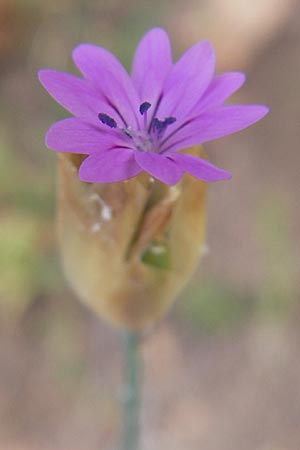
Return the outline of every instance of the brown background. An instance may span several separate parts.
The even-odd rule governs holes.
[[[235,102],[266,103],[272,110],[262,122],[243,132],[211,143],[205,147],[212,161],[233,172],[233,180],[210,186],[207,244],[208,251],[192,281],[171,313],[144,342],[145,378],[143,418],[143,449],[188,450],[300,450],[299,280],[300,106],[300,11],[297,3],[290,0],[257,0],[249,2],[237,0],[185,1],[73,1],[1,0],[0,11],[0,321],[0,450],[108,450],[117,448],[118,426],[118,387],[121,369],[118,334],[81,306],[66,285],[59,265],[54,232],[55,154],[44,149],[43,137],[48,125],[66,114],[45,94],[36,81],[36,70],[42,66],[73,71],[69,52],[78,42],[88,41],[110,48],[128,68],[132,54],[141,35],[151,26],[161,25],[169,32],[176,57],[196,40],[210,39],[216,50],[219,70],[246,70],[248,82],[235,97]]]

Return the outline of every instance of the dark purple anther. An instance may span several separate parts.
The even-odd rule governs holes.
[[[164,129],[165,127],[165,126],[164,122],[160,120],[157,118],[153,118],[152,124],[153,130],[157,130],[160,131]]]
[[[141,115],[144,115],[148,110],[151,106],[151,104],[150,103],[146,101],[147,102],[144,102],[140,105],[139,110]]]
[[[164,122],[168,125],[169,125],[175,122],[176,120],[176,118],[174,117],[168,117],[166,118],[165,118]]]
[[[162,121],[155,117],[152,122],[152,125],[153,131],[157,131],[158,135],[158,137],[161,137],[168,125],[169,125],[175,122],[177,118],[173,117],[168,117],[163,121]]]
[[[104,124],[110,127],[111,128],[117,128],[117,124],[115,120],[106,114],[104,113],[99,113],[98,116],[99,120]]]

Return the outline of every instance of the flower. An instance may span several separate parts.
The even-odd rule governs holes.
[[[87,155],[80,166],[78,174],[81,181],[95,183],[110,183],[129,179],[144,171],[164,183],[170,185],[176,184],[185,172],[203,181],[214,181],[231,178],[230,173],[214,166],[206,160],[179,151],[194,145],[199,144],[239,131],[260,120],[268,111],[267,107],[260,105],[224,105],[224,101],[244,83],[245,75],[239,72],[231,72],[214,76],[215,60],[213,49],[208,41],[200,41],[187,50],[176,63],[172,63],[170,44],[167,33],[158,27],[147,32],[140,42],[135,53],[130,77],[115,56],[103,48],[89,44],[80,44],[73,50],[73,59],[84,78],[52,70],[39,70],[39,80],[52,97],[73,115],[52,125],[46,134],[46,147],[57,151]]]

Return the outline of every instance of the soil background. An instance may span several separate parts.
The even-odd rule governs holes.
[[[112,0],[107,2],[2,0],[0,6],[0,387],[0,450],[112,450],[118,448],[120,383],[122,367],[118,331],[111,328],[82,306],[66,285],[59,262],[55,233],[55,154],[44,149],[44,134],[48,126],[65,114],[45,93],[36,81],[36,70],[42,66],[71,71],[70,51],[79,42],[90,41],[111,49],[129,68],[131,56],[140,37],[148,28],[158,25],[165,27],[170,34],[176,56],[199,39],[209,38],[215,47],[218,61],[217,71],[244,70],[247,74],[247,84],[233,97],[236,103],[265,103],[272,111],[263,121],[245,131],[210,143],[206,147],[210,160],[233,173],[232,181],[210,185],[206,252],[197,272],[167,317],[143,338],[144,379],[142,421],[142,450],[300,450],[299,270],[300,266],[300,151],[300,96],[299,85],[300,63],[300,13],[298,3],[288,0],[268,0],[241,2],[236,0],[186,1],[145,2]]]

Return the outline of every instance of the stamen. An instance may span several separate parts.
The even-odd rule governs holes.
[[[153,131],[157,130],[158,132],[162,131],[165,127],[166,126],[164,122],[164,121],[159,120],[158,118],[154,118],[152,122]]]
[[[173,123],[177,120],[175,117],[167,117],[164,122],[168,125],[172,124]]]
[[[156,134],[156,139],[161,139],[164,134],[166,129],[168,126],[176,121],[176,118],[174,117],[168,117],[163,121],[159,120],[156,116],[155,118],[153,118],[151,126],[152,130],[152,132]]]
[[[104,124],[110,127],[111,128],[117,128],[117,124],[116,122],[113,118],[108,115],[104,113],[99,113],[98,116],[99,120]]]
[[[133,138],[131,133],[129,129],[127,128],[122,128],[122,130],[126,136],[127,136],[132,139]]]
[[[139,108],[140,114],[143,115],[146,113],[151,106],[152,105],[148,102],[146,101],[142,103]]]

